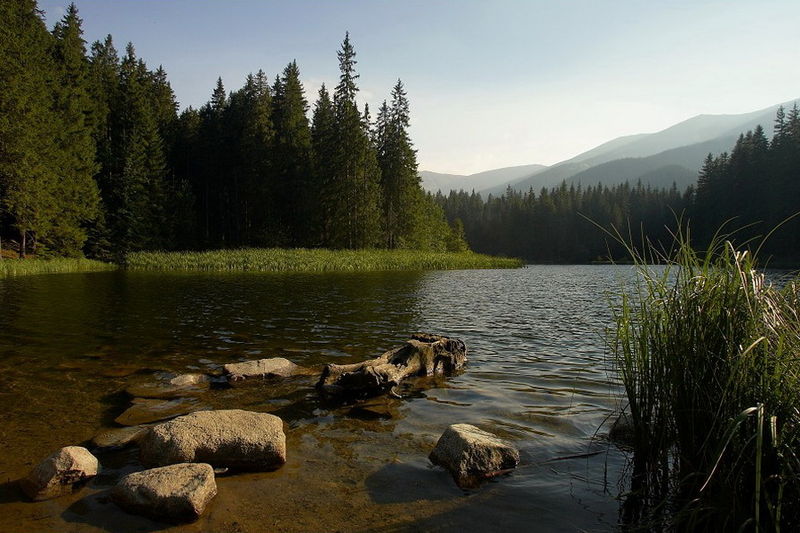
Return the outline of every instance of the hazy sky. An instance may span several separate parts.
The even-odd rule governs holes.
[[[371,1],[157,0],[76,0],[89,43],[111,32],[121,53],[129,40],[152,69],[163,64],[182,107],[203,105],[208,99],[217,77],[221,75],[228,90],[240,88],[247,73],[262,68],[272,77],[293,59],[297,59],[311,104],[322,81],[335,86],[338,74],[336,50],[348,29],[357,52],[362,102],[378,106],[399,76],[406,85],[412,107],[412,136],[419,153],[420,169],[466,174],[499,167],[535,163],[552,164],[619,135],[655,131],[700,113],[742,113],[800,97],[800,70],[798,66],[800,1],[647,1],[421,0]],[[62,14],[67,0],[39,0],[51,26]]]

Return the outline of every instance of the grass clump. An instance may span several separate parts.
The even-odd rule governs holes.
[[[126,259],[127,268],[142,270],[232,271],[309,272],[348,271],[431,270],[490,268],[516,268],[522,265],[521,260],[489,256],[470,252],[429,252],[410,250],[382,250],[378,249],[356,250],[250,248],[194,252],[138,252],[129,254]]]
[[[640,281],[635,289],[625,294],[615,310],[615,329],[610,340],[612,358],[627,393],[628,413],[633,424],[633,464],[631,491],[623,507],[623,521],[642,529],[719,530],[796,530],[800,525],[800,458],[800,349],[799,286],[793,282],[780,289],[766,281],[751,252],[740,251],[719,237],[702,254],[693,251],[687,234],[677,234],[674,249],[661,255],[651,249],[645,254],[633,252]],[[664,269],[647,266],[654,263],[664,263]]]
[[[40,274],[67,273],[102,271],[116,269],[116,265],[98,261],[81,258],[56,258],[48,259],[30,258],[28,259],[4,259],[0,260],[0,278]]]

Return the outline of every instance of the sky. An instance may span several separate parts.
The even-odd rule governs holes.
[[[745,113],[799,97],[800,0],[719,1],[571,0],[394,0],[292,0],[74,0],[84,21],[84,38],[90,43],[110,33],[121,53],[129,40],[151,69],[163,65],[182,108],[206,103],[219,75],[229,91],[240,88],[247,74],[262,69],[272,78],[290,61],[297,60],[308,99],[312,106],[321,83],[334,87],[338,78],[337,50],[347,30],[356,49],[361,102],[376,110],[399,77],[405,84],[411,104],[411,131],[421,170],[462,174],[515,165],[556,163],[618,136],[657,131],[698,114]],[[38,0],[51,27],[63,14],[67,0]]]

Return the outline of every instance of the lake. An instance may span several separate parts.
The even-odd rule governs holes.
[[[605,440],[603,423],[622,401],[619,388],[611,387],[602,331],[611,324],[609,297],[633,277],[631,266],[528,266],[523,269],[339,274],[178,274],[119,272],[33,276],[0,281],[0,531],[193,531],[238,532],[275,531],[560,531],[607,531],[616,528],[626,455]],[[13,482],[57,448],[85,442],[125,410],[130,401],[122,391],[130,382],[150,379],[151,372],[213,371],[223,363],[282,355],[303,366],[320,368],[327,362],[350,363],[380,355],[419,330],[461,338],[469,347],[466,371],[454,377],[417,380],[400,388],[403,398],[378,398],[346,406],[322,400],[313,388],[314,378],[272,381],[208,392],[199,398],[203,406],[272,412],[284,418],[289,462],[277,472],[218,476],[218,495],[197,523],[170,527],[120,511],[104,494],[120,475],[138,469],[136,448],[98,455],[104,471],[84,489],[72,496],[40,503],[25,502]],[[431,465],[427,458],[439,435],[451,423],[471,423],[511,441],[520,449],[522,461],[517,470],[469,491],[459,489],[445,471]]]

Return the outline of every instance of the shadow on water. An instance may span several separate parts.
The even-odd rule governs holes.
[[[130,403],[124,387],[154,371],[214,373],[227,362],[279,356],[316,371],[329,362],[346,364],[378,356],[420,330],[462,338],[469,347],[467,369],[459,376],[411,380],[397,389],[401,399],[382,397],[348,403],[322,398],[314,388],[316,375],[287,380],[272,380],[206,392],[197,401],[210,408],[240,408],[276,414],[285,421],[289,462],[277,472],[219,478],[217,496],[198,523],[174,528],[178,531],[343,531],[572,530],[610,530],[616,525],[619,503],[592,480],[606,476],[602,458],[540,466],[548,458],[578,453],[615,405],[599,333],[609,319],[604,291],[613,290],[630,269],[607,267],[533,267],[512,271],[482,271],[303,274],[204,274],[112,272],[0,280],[0,415],[0,471],[6,480],[24,476],[32,466],[62,446],[86,442],[100,429],[116,426],[113,421]],[[135,449],[98,454],[104,471],[80,494],[49,502],[25,503],[13,482],[0,485],[0,531],[161,531],[169,526],[123,513],[103,495],[123,474],[140,468]],[[465,494],[444,470],[432,466],[426,459],[444,429],[454,422],[474,424],[514,442],[530,465]],[[607,476],[614,477],[622,461],[615,457]]]

